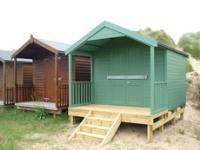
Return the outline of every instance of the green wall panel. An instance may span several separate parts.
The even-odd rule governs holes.
[[[165,62],[165,50],[164,50],[160,48],[155,48],[155,81],[165,81],[165,77],[166,79],[165,75],[166,71]]]
[[[186,79],[185,75],[186,71],[186,65],[185,67],[186,62],[186,58],[176,53],[171,51],[167,51],[167,79],[168,83],[167,87],[168,95],[168,108],[171,109],[172,109],[178,106],[185,104],[186,98]]]
[[[149,68],[150,68],[149,63],[149,47],[143,45],[128,39],[123,38],[119,39],[114,39],[110,42],[105,45],[103,49],[93,52],[94,72],[94,99],[95,103],[104,104],[125,105],[146,107],[150,106],[150,101]],[[147,75],[148,78],[144,80],[108,80],[107,77],[109,75]]]

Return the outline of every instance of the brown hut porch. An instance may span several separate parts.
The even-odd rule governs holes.
[[[57,107],[55,102],[51,102],[39,101],[27,101],[25,102],[19,102],[14,105],[19,109],[24,110],[36,111],[38,109],[43,109],[48,112],[54,114],[60,114],[62,110],[68,108],[66,107],[59,108]]]

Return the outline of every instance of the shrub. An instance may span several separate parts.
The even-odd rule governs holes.
[[[193,69],[189,61],[187,61],[186,64],[186,73],[194,71],[193,70]]]
[[[36,114],[36,116],[35,117],[39,120],[43,120],[47,118],[48,114],[43,108],[38,107],[34,109],[37,109],[35,110]]]

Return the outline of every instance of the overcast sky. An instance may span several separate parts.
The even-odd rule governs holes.
[[[174,38],[176,43],[181,35],[187,32],[193,32],[200,31],[200,0],[164,0],[140,0],[68,0],[0,0],[0,49],[10,50],[19,48],[29,37],[31,33],[37,38],[58,41],[72,44],[101,22],[105,20],[119,25],[132,30],[137,30],[141,28],[151,27],[153,29],[163,29]]]

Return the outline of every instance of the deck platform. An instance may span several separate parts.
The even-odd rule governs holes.
[[[40,108],[44,109],[48,112],[54,114],[59,114],[61,113],[61,109],[59,109],[56,107],[56,103],[51,102],[37,101],[28,101],[24,102],[19,102],[14,105],[19,109],[26,110],[34,111],[37,109],[35,108]]]
[[[120,115],[120,122],[142,124],[147,125],[147,138],[149,143],[152,140],[153,136],[153,131],[160,128],[161,130],[162,131],[165,124],[170,121],[174,122],[175,118],[183,118],[184,108],[184,106],[180,107],[175,108],[177,109],[171,110],[166,110],[155,115],[151,115],[150,109],[149,108],[139,107],[119,106],[109,105],[103,105],[92,104],[88,105],[71,107],[68,108],[68,113],[70,120],[71,124],[74,124],[76,116],[77,117],[84,117],[83,121],[78,128],[75,134],[84,136],[87,135],[91,136],[93,129],[88,129],[87,133],[82,132],[84,128],[82,127],[88,126],[88,122],[93,124],[89,124],[90,127],[97,128],[102,128],[102,124],[104,120],[112,119],[112,115],[115,116]],[[91,121],[86,121],[90,119],[93,118],[93,120]],[[92,136],[96,137],[96,134]],[[115,127],[115,132],[117,131]],[[89,114],[89,119],[88,117]],[[98,122],[101,121],[100,123]]]

